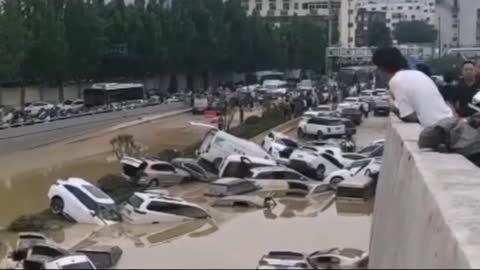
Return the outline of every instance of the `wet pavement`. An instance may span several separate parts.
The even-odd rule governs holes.
[[[181,224],[172,224],[145,226],[135,226],[123,224],[105,228],[77,224],[65,229],[49,233],[53,240],[67,247],[75,246],[82,239],[89,238],[80,245],[86,245],[96,242],[118,245],[124,249],[124,254],[117,268],[254,268],[261,255],[271,250],[289,250],[309,252],[320,249],[334,247],[349,247],[368,250],[372,202],[358,204],[335,202],[328,194],[309,199],[292,198],[278,199],[278,206],[272,210],[236,210],[207,208],[213,215],[213,221],[198,220]],[[119,173],[118,162],[111,162],[108,154],[99,154],[93,156],[47,169],[32,171],[3,179],[0,173],[0,204],[2,208],[0,218],[0,228],[5,227],[17,216],[41,211],[47,208],[48,202],[46,195],[49,186],[59,177],[77,176],[95,180],[108,173]],[[203,132],[189,130],[185,125],[186,118],[171,119],[171,128],[167,125],[150,124],[149,134],[140,134],[141,142],[150,146],[153,152],[169,146],[187,145],[203,136]],[[358,128],[357,145],[362,146],[373,140],[383,138],[387,118],[370,118]],[[189,184],[172,188],[172,192],[207,207],[212,202],[202,196],[206,186],[202,184]],[[0,231],[0,259],[5,256],[7,248],[15,244],[15,234]]]

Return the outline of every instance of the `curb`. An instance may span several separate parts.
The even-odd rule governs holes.
[[[272,128],[257,135],[250,139],[252,141],[259,141],[263,140],[263,139],[267,133],[274,130],[282,133],[287,133],[297,128],[297,125],[296,125],[301,118],[300,116],[299,118],[295,118],[288,121],[280,124]]]

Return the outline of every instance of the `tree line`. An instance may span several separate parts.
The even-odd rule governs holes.
[[[217,71],[230,71],[241,72],[268,69],[280,69],[303,68],[319,70],[323,65],[327,36],[327,25],[300,18],[294,17],[279,25],[259,17],[247,15],[239,0],[174,0],[168,8],[162,0],[136,0],[128,5],[122,0],[4,0],[1,5],[0,20],[0,81],[35,82],[55,83],[61,87],[65,81],[98,80],[120,77],[140,78],[165,73],[206,74]]]

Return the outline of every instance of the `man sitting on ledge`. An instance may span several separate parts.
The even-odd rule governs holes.
[[[391,111],[395,113],[400,119],[406,122],[419,122],[422,127],[432,126],[440,120],[453,116],[452,112],[442,97],[433,80],[420,71],[408,69],[408,62],[397,48],[381,48],[375,51],[372,61],[380,70],[386,74],[389,84],[389,88],[391,96]]]

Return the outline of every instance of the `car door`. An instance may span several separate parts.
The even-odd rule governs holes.
[[[306,127],[306,133],[309,134],[317,134],[319,129],[319,127],[318,122],[316,118],[312,118],[308,120]]]
[[[177,222],[182,220],[183,218],[175,215],[173,212],[180,206],[176,204],[167,202],[159,201],[152,200],[147,206],[147,213],[145,216],[145,224],[156,224],[168,222]]]
[[[68,191],[70,195],[62,196],[62,198],[64,201],[64,213],[68,215],[72,218],[79,223],[83,223],[96,224],[95,219],[96,214],[97,206],[96,202],[92,199],[80,189],[74,186],[66,184],[64,187]]]
[[[151,166],[151,169],[157,174],[160,181],[161,182],[166,183],[173,182],[177,182],[181,180],[182,176],[178,173],[179,171],[173,166],[169,164],[155,164]]]
[[[185,163],[184,166],[188,171],[194,179],[204,181],[208,180],[208,177],[206,171],[201,168],[200,167],[193,164],[187,163]]]

